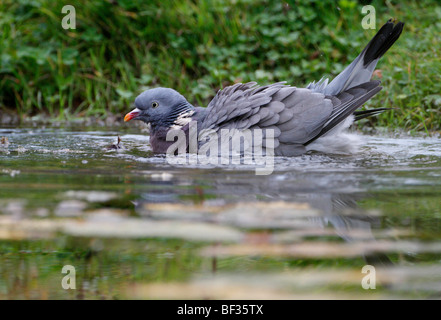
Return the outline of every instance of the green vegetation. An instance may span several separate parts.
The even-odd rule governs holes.
[[[187,0],[183,1],[157,0],[70,1],[76,8],[77,30],[64,30],[61,26],[63,1],[35,0],[5,0],[0,3],[0,111],[16,110],[21,117],[43,113],[63,119],[73,116],[95,116],[105,117],[107,113],[121,114],[129,110],[134,97],[148,87],[160,86],[173,87],[185,95],[193,103],[205,106],[218,89],[236,82],[257,81],[262,84],[285,80],[296,86],[302,86],[325,75],[334,76],[359,53],[376,31],[361,28],[363,1],[347,0],[270,1],[266,0]],[[406,22],[404,34],[377,66],[381,71],[384,90],[367,106],[385,106],[398,108],[374,119],[376,125],[415,130],[441,130],[441,61],[439,57],[441,21],[441,6],[437,0],[415,1],[375,0],[377,29],[391,16]]]

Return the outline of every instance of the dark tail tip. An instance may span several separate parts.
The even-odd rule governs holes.
[[[401,34],[404,26],[404,22],[395,22],[397,20],[389,19],[380,29],[374,37],[367,46],[365,55],[364,56],[364,66],[368,65],[373,61],[383,56],[386,51],[394,44]]]
[[[391,110],[394,108],[378,108],[376,109],[372,109],[360,111],[356,111],[352,114],[355,116],[355,121],[359,121],[360,120],[368,117],[375,116],[383,112],[384,111]]]

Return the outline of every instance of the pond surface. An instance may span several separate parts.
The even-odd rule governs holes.
[[[2,128],[0,134],[0,185],[0,299],[309,299],[327,299],[440,298],[441,291],[441,140],[437,138],[419,138],[384,136],[362,136],[364,143],[359,153],[352,155],[327,155],[312,153],[297,158],[276,158],[274,172],[269,175],[257,175],[251,166],[206,166],[170,165],[164,157],[151,155],[147,136],[138,129],[124,130],[20,129]],[[64,290],[62,268],[67,265],[75,267],[75,290]]]

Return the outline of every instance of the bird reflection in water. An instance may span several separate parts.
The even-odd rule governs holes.
[[[187,179],[189,175],[185,175],[185,179],[178,176],[159,176],[149,179],[149,192],[143,192],[135,203],[135,208],[141,216],[150,217],[148,206],[153,204],[176,205],[176,210],[184,208],[191,211],[196,205],[199,210],[205,207],[219,207],[220,212],[225,208],[244,203],[250,203],[269,204],[279,202],[307,204],[318,213],[302,218],[307,221],[308,225],[304,231],[321,229],[327,231],[326,235],[333,234],[349,244],[363,242],[375,243],[376,239],[371,229],[380,227],[382,217],[378,215],[372,215],[359,208],[358,201],[370,196],[363,192],[333,192],[327,188],[319,187],[327,184],[322,181],[331,177],[309,180],[309,185],[305,185],[304,180],[296,178],[297,183],[277,183],[277,179],[268,178],[262,183],[253,183],[248,179],[243,178],[241,173],[235,173],[227,174],[212,174],[213,179],[204,181]],[[366,263],[378,267],[386,267],[393,264],[386,254],[371,252],[359,252]],[[185,220],[189,217],[184,214],[180,217],[178,211],[173,219]],[[201,217],[200,221],[211,221],[206,217]],[[229,224],[225,220],[211,222]],[[212,217],[211,212],[206,215]],[[275,220],[279,217],[274,214]]]

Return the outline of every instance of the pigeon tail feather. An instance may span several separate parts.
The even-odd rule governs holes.
[[[308,85],[308,89],[328,95],[336,95],[344,91],[359,85],[370,81],[378,61],[385,53],[397,40],[401,34],[404,26],[404,22],[397,22],[391,19],[383,25],[377,33],[354,61],[348,66],[328,84],[323,79],[316,83],[314,82]]]

